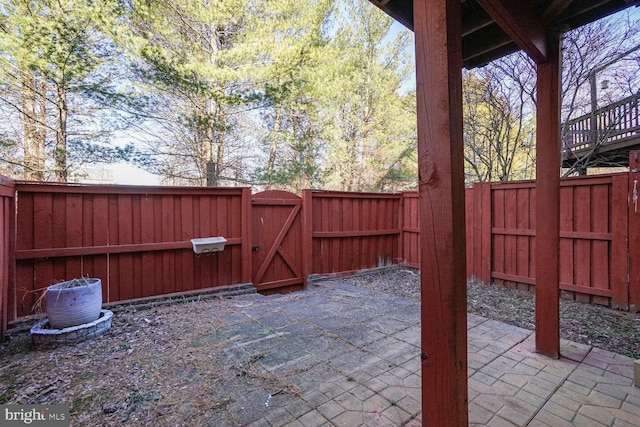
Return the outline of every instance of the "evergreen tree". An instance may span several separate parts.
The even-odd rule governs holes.
[[[331,61],[331,48],[326,28],[332,5],[330,1],[309,2],[298,11],[299,15],[293,20],[295,24],[282,22],[291,31],[294,25],[298,36],[295,46],[290,44],[285,55],[281,55],[271,66],[272,73],[267,79],[265,87],[265,103],[262,115],[266,131],[262,140],[266,150],[266,166],[257,170],[257,180],[264,183],[265,188],[279,188],[298,192],[305,188],[316,188],[322,185],[325,175],[323,157],[325,151],[326,131],[326,124],[321,114],[321,103],[327,79],[325,71],[326,64]]]
[[[408,53],[411,47],[411,35],[406,31],[398,31],[394,37],[391,33],[393,20],[364,0],[355,0],[346,4],[343,15],[339,15],[334,45],[334,57],[332,62],[327,64],[327,73],[332,79],[325,94],[324,114],[331,119],[326,121],[331,124],[327,156],[330,173],[327,184],[330,188],[351,191],[378,191],[405,187],[406,183],[399,184],[392,179],[406,175],[407,160],[416,154],[415,96],[411,93],[403,93],[403,86],[412,70]],[[417,172],[412,186],[417,184]]]
[[[148,130],[149,150],[163,159],[161,172],[174,180],[210,185],[247,182],[249,170],[260,160],[260,153],[255,153],[255,141],[264,138],[256,109],[269,105],[279,107],[281,94],[293,87],[299,70],[307,64],[318,41],[320,27],[331,3],[324,2],[303,3],[290,0],[261,1],[241,0],[202,2],[196,1],[177,3],[159,0],[132,4],[139,43],[137,48],[143,60],[139,68],[141,78],[155,94],[156,106],[148,121],[163,131]]]
[[[122,154],[119,150],[103,150],[100,143],[105,142],[112,133],[128,121],[121,119],[113,109],[116,104],[122,104],[126,97],[119,86],[118,54],[111,36],[119,33],[121,10],[116,0],[101,0],[93,2],[76,2],[72,0],[6,0],[0,10],[0,83],[2,95],[0,107],[6,120],[21,123],[8,129],[2,136],[5,146],[11,147],[14,152],[6,157],[13,166],[12,171],[30,179],[54,179],[60,181],[70,180],[69,172],[86,160],[109,159]]]

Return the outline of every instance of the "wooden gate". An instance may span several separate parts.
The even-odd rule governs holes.
[[[302,199],[297,195],[283,191],[265,191],[252,196],[252,282],[259,292],[263,294],[292,292],[306,288],[307,278],[303,264],[303,248]]]

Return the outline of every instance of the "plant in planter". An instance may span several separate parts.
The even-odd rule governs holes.
[[[44,295],[45,299],[45,312],[51,328],[56,329],[61,329],[91,322],[97,319],[100,315],[102,304],[102,289],[101,280],[97,278],[79,278],[49,286],[46,290]]]

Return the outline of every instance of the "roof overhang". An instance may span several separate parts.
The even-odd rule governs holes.
[[[634,5],[640,5],[640,0],[523,0],[519,1],[497,0],[461,0],[462,12],[462,50],[464,67],[469,69],[485,65],[494,60],[519,50],[524,50],[537,62],[544,62],[547,54],[547,32],[553,31],[562,33],[597,20]],[[408,28],[413,30],[413,0],[369,0],[375,5]]]

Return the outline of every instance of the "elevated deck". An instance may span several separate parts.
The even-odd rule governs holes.
[[[640,149],[640,93],[600,108],[590,113],[569,121],[563,126],[562,157],[563,167],[570,167],[579,159],[590,154],[589,166],[628,165],[628,154],[630,150]]]

